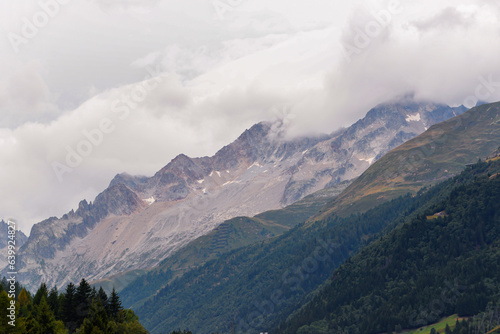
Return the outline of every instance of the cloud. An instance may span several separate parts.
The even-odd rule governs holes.
[[[474,23],[474,18],[470,14],[459,11],[456,7],[447,7],[440,12],[436,15],[434,17],[419,21],[413,23],[413,25],[422,31],[427,31],[433,29],[446,28],[444,29],[463,28],[467,28],[470,24]]]
[[[417,99],[426,99],[458,106],[475,97],[489,101],[500,100],[500,70],[500,46],[499,24],[493,18],[499,9],[487,6],[473,6],[454,3],[457,7],[457,13],[466,13],[467,20],[460,21],[454,20],[455,25],[461,23],[460,29],[452,29],[449,22],[442,27],[430,23],[440,18],[443,24],[443,15],[450,16],[449,5],[446,1],[440,2],[434,12],[421,10],[425,8],[433,8],[432,4],[425,2],[417,4],[407,1],[401,3],[402,12],[392,16],[391,22],[377,35],[367,38],[368,42],[348,59],[344,58],[329,76],[327,87],[331,93],[330,106],[346,121],[352,121],[353,116],[360,117],[372,105],[412,91]],[[358,35],[368,23],[375,20],[368,15],[354,15],[342,35],[344,43],[348,35],[353,46],[355,36],[352,27],[358,27]],[[426,22],[426,29],[416,28],[414,24],[416,12],[421,19],[417,22]],[[491,81],[486,86],[484,81]],[[359,18],[365,16],[364,21]]]
[[[124,9],[137,8],[151,8],[157,6],[161,0],[94,0],[94,2],[106,9],[113,8],[120,8]]]
[[[122,172],[151,175],[180,153],[195,156],[209,155],[236,138],[246,128],[262,120],[283,120],[289,137],[328,132],[353,123],[377,104],[411,92],[416,98],[457,105],[477,99],[489,101],[500,100],[500,45],[499,6],[486,1],[446,0],[400,1],[391,13],[392,1],[355,1],[347,3],[322,0],[294,2],[256,0],[235,2],[220,17],[215,6],[220,2],[195,0],[179,3],[168,1],[104,1],[97,2],[70,2],[16,56],[8,44],[1,51],[6,66],[0,68],[0,112],[3,127],[0,131],[0,216],[17,218],[26,233],[32,224],[50,216],[60,215],[76,207],[80,199],[91,200],[104,189],[115,174]],[[12,15],[1,22],[4,32],[18,31],[23,17],[29,17],[40,8],[34,1],[34,7],[11,11]],[[10,12],[1,7],[1,18]],[[69,169],[56,169],[64,165]]]
[[[0,82],[0,113],[2,117],[0,121],[0,126],[8,127],[22,123],[33,118],[40,119],[50,119],[58,113],[57,107],[55,105],[49,89],[41,73],[44,70],[39,62],[33,61],[28,63],[17,71],[8,76],[7,78]]]

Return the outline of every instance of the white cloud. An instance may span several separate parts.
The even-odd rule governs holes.
[[[466,28],[474,22],[474,17],[466,12],[462,12],[459,8],[451,7],[447,7],[433,17],[423,20],[415,22],[414,25],[419,29],[423,31],[442,28],[446,29],[461,28]]]
[[[94,0],[94,2],[98,4],[104,8],[104,9],[115,8],[127,9],[134,8],[154,8],[161,0]]]
[[[42,75],[43,69],[40,63],[36,61],[30,61],[11,75],[7,75],[3,81],[0,81],[0,111],[2,115],[0,122],[0,126],[8,127],[16,124],[20,124],[31,119],[49,119],[58,114],[57,108],[54,104],[54,99]]]

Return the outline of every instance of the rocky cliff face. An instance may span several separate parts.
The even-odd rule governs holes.
[[[383,104],[370,110],[365,117],[346,129],[315,145],[304,154],[298,162],[291,170],[291,176],[284,193],[282,203],[287,204],[295,201],[304,195],[327,185],[335,184],[344,180],[352,179],[358,176],[387,152],[428,129],[432,125],[441,122],[464,112],[466,107],[452,108],[447,106],[431,103],[418,103],[411,101]]]
[[[9,245],[8,241],[13,240],[9,236],[13,234],[8,233],[9,229],[9,225],[4,220],[0,220],[0,252],[1,256],[0,261],[0,268],[7,266],[8,254],[8,245]],[[13,239],[15,244],[11,243],[9,244],[14,246],[17,251],[28,239],[26,235],[20,230],[17,230]]]
[[[42,281],[60,286],[70,281],[76,281],[82,278],[99,279],[119,272],[152,267],[190,241],[210,231],[223,221],[238,216],[252,216],[263,211],[280,208],[328,186],[357,177],[375,161],[391,149],[426,130],[431,125],[461,113],[464,109],[426,103],[405,102],[380,105],[369,111],[366,117],[347,128],[327,136],[286,140],[283,135],[286,130],[281,123],[260,123],[245,131],[237,140],[223,148],[211,157],[191,158],[181,154],[150,178],[120,174],[115,177],[105,191],[96,197],[94,203],[81,202],[79,208],[59,218],[50,218],[34,226],[28,241],[21,250],[19,271],[23,283],[34,289]]]
[[[17,260],[22,278],[30,288],[36,288],[42,281],[54,282],[53,277],[64,277],[64,273],[47,273],[43,269],[61,253],[65,252],[73,241],[85,238],[95,228],[96,224],[108,217],[126,215],[130,215],[144,209],[148,206],[136,194],[123,184],[117,184],[110,187],[97,196],[94,202],[89,203],[85,200],[81,201],[77,210],[71,211],[60,218],[52,217],[34,225],[27,243],[21,249]],[[27,279],[38,282],[32,285],[28,283]],[[70,263],[63,263],[64,268],[72,265]]]

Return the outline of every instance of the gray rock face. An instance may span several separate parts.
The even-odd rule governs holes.
[[[7,266],[8,254],[8,247],[9,245],[8,241],[12,240],[8,237],[13,234],[9,234],[9,224],[3,220],[0,220],[0,254],[2,254],[0,261],[0,268]],[[16,244],[11,243],[9,244],[15,246],[15,249],[18,250],[28,239],[26,235],[20,230],[16,230],[15,236],[13,238],[13,242]]]
[[[181,154],[151,177],[117,174],[107,189],[97,196],[94,203],[81,202],[78,209],[58,218],[50,218],[34,226],[29,239],[20,251],[19,273],[23,284],[35,289],[42,280],[50,285],[62,286],[70,281],[78,281],[83,277],[93,280],[129,270],[150,268],[192,240],[212,230],[225,220],[238,216],[252,216],[261,212],[286,206],[318,190],[357,177],[375,161],[391,149],[423,132],[432,125],[465,111],[465,108],[452,108],[438,104],[406,102],[380,105],[369,111],[365,117],[349,127],[329,135],[284,140],[285,127],[280,123],[259,123],[247,130],[234,142],[224,147],[211,157],[191,158]]]
[[[38,265],[54,259],[58,252],[63,252],[72,241],[77,238],[85,238],[88,234],[102,219],[111,215],[129,215],[147,207],[147,204],[139,198],[136,194],[123,184],[117,184],[108,188],[96,197],[94,203],[89,203],[85,200],[81,201],[77,210],[71,211],[59,219],[55,217],[49,218],[33,226],[29,240],[21,248],[17,259],[19,271],[23,273],[26,268],[38,267]],[[33,285],[27,284],[31,287],[35,288],[39,285],[41,281],[45,281],[46,277],[42,274],[38,274],[33,277],[29,275],[21,274],[21,279],[31,279],[36,278],[39,282]]]
[[[383,104],[371,109],[365,117],[348,128],[341,131],[320,142],[307,151],[296,165],[291,170],[292,177],[285,191],[282,203],[288,204],[302,197],[316,187],[324,179],[331,179],[326,185],[330,185],[359,176],[370,165],[392,149],[423,132],[433,125],[462,113],[467,109],[463,107],[453,108],[447,106],[431,103],[416,103],[412,101]],[[301,172],[307,174],[304,170],[315,173],[309,173],[309,177],[301,177]]]
[[[8,238],[9,234],[8,232],[9,228],[8,226],[9,226],[4,220],[0,220],[0,249],[2,249],[8,246],[8,242],[10,239]],[[28,239],[26,235],[21,231],[20,230],[16,230],[15,236],[16,248],[18,248],[22,246],[27,240]]]

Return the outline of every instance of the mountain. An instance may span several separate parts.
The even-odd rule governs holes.
[[[9,245],[15,246],[15,250],[18,250],[28,239],[26,235],[20,230],[16,230],[13,238],[9,238],[9,236],[12,236],[12,233],[9,234],[9,224],[2,220],[0,222],[0,253],[4,255],[0,260],[0,268],[7,266],[7,261],[9,241],[13,241]]]
[[[445,182],[429,201],[426,208],[382,238],[372,243],[334,272],[327,284],[316,292],[310,301],[280,326],[276,333],[325,333],[340,332],[379,333],[404,328],[413,328],[433,323],[445,316],[456,314],[467,317],[486,311],[488,306],[492,309],[498,305],[500,266],[500,175],[500,160],[478,163],[465,171],[461,175]]]
[[[330,277],[332,272],[361,247],[403,215],[412,213],[420,197],[407,196],[379,206],[361,215],[344,218],[331,217],[310,226],[301,224],[280,236],[252,244],[221,255],[218,259],[210,261],[201,266],[188,271],[181,277],[175,279],[156,291],[149,291],[150,297],[134,308],[146,328],[153,333],[161,333],[168,332],[176,328],[188,328],[194,332],[202,334],[215,332],[222,333],[230,333],[232,327],[239,333],[252,333],[267,332],[283,321],[295,310],[308,301],[308,295],[314,291]],[[132,295],[140,286],[133,283],[121,292],[125,295]],[[161,275],[153,273],[144,277],[147,282],[153,282],[157,279],[162,279]]]
[[[475,182],[481,177],[480,183],[489,182],[498,176],[500,162],[495,160],[494,165],[483,164],[437,186],[381,204],[365,213],[344,218],[333,216],[311,225],[301,225],[277,238],[249,246],[224,255],[217,260],[193,270],[156,292],[153,297],[136,310],[147,328],[153,333],[162,333],[174,328],[189,328],[198,333],[230,333],[232,328],[241,333],[272,331],[282,322],[281,333],[295,333],[299,327],[310,324],[301,322],[299,326],[289,326],[290,319],[301,319],[302,312],[312,317],[328,312],[330,305],[314,303],[316,299],[326,298],[326,292],[339,294],[348,303],[351,295],[372,292],[369,288],[364,289],[363,281],[368,286],[379,282],[376,278],[383,277],[396,258],[411,269],[417,264],[425,268],[427,258],[439,259],[441,253],[435,256],[419,243],[413,243],[405,239],[397,240],[390,235],[383,238],[383,244],[372,254],[373,258],[361,259],[354,276],[346,277],[342,286],[325,291],[322,287],[327,287],[339,278],[331,273],[341,263],[347,261],[345,267],[349,267],[354,260],[349,259],[358,249],[379,241],[379,235],[385,235],[409,222],[425,220],[427,225],[436,224],[433,215],[443,211],[443,200],[456,198],[457,190],[468,196],[454,205],[469,208],[475,207],[475,202],[469,199],[477,194],[476,188],[463,188],[468,184]],[[471,226],[465,229],[452,225],[453,230],[472,241],[464,245],[464,249],[476,249],[475,243],[484,231],[475,228],[482,220],[470,219]],[[430,298],[423,302],[423,308],[410,308],[408,319],[418,320],[413,326],[422,324],[420,318],[433,322],[426,307],[443,294],[436,288]],[[441,276],[435,279],[424,270],[418,286],[426,287],[426,279],[444,286],[446,292],[456,287],[454,282],[441,280]],[[437,248],[446,240],[439,252],[450,252],[450,243],[447,239],[447,233],[437,234],[433,244]],[[387,312],[383,309],[367,322],[376,323],[401,312]],[[320,326],[324,321],[319,317],[320,324],[314,324],[304,333],[328,333],[333,332]],[[359,302],[366,302],[372,310],[384,300],[384,295],[378,301],[363,297]],[[401,282],[388,285],[387,289],[397,300]],[[422,235],[409,228],[406,235],[413,241]],[[343,312],[330,319],[346,319],[350,308],[346,308]],[[499,192],[496,183],[490,183],[487,192]],[[445,265],[454,253],[450,253],[438,262]],[[397,278],[400,265],[396,263],[392,269]],[[461,240],[453,240],[453,244],[460,250]],[[404,257],[400,254],[414,252],[418,255]],[[482,271],[498,267],[484,265]],[[467,270],[468,274],[475,278],[474,270]],[[498,273],[494,271],[484,277],[492,277]],[[498,206],[498,202],[491,200],[488,204]],[[310,304],[318,308],[307,311]],[[475,212],[482,212],[482,204]],[[358,324],[353,316],[351,324]],[[448,208],[447,214],[454,212]],[[486,263],[496,263],[487,259]],[[498,295],[492,291],[491,297]],[[417,227],[418,232],[424,227]],[[408,298],[409,304],[414,299]],[[405,247],[411,250],[400,250]],[[492,244],[492,252],[496,244]]]
[[[208,233],[225,220],[240,216],[251,217],[261,212],[282,208],[314,192],[358,176],[375,161],[392,148],[417,135],[433,124],[463,112],[464,108],[453,108],[426,102],[419,103],[406,101],[380,105],[369,111],[364,119],[331,135],[307,138],[285,139],[286,128],[280,123],[259,123],[247,130],[231,144],[223,148],[212,157],[190,158],[181,154],[151,177],[118,174],[111,182],[108,188],[98,195],[93,204],[83,200],[76,211],[72,211],[60,218],[52,217],[34,226],[27,242],[19,251],[19,278],[30,288],[35,288],[43,281],[50,285],[62,286],[68,282],[84,277],[90,280],[97,280],[121,273],[145,270],[155,266],[193,240]]]
[[[450,120],[434,125],[421,135],[399,146],[387,154],[371,167],[353,183],[315,219],[319,219],[333,212],[345,215],[365,210],[383,202],[409,192],[414,193],[420,188],[434,184],[459,173],[466,165],[477,162],[478,159],[484,159],[500,146],[500,103],[493,103],[478,106]]]
[[[145,320],[146,327],[154,333],[170,329],[187,327],[201,333],[208,333],[212,331],[229,332],[232,324],[243,332],[261,332],[270,330],[309,300],[311,294],[330,277],[334,269],[352,255],[361,247],[376,239],[378,233],[389,231],[403,221],[411,218],[417,209],[424,210],[437,189],[427,187],[440,181],[420,184],[420,192],[399,197],[391,201],[388,196],[371,205],[372,209],[364,209],[365,213],[339,217],[331,208],[367,173],[381,170],[379,164],[385,162],[381,158],[318,215],[305,224],[299,226],[279,237],[236,250],[191,271],[151,295],[150,299],[137,309],[137,313]],[[443,161],[444,170],[461,167],[465,168],[466,163],[457,164],[455,160],[449,158],[450,152],[467,151],[474,159],[488,157],[499,146],[500,136],[496,123],[499,107],[497,103],[472,109],[465,118],[469,123],[459,119],[456,124],[465,124],[457,131],[446,123],[441,137],[429,135],[435,129],[430,129],[415,139],[416,142],[429,142],[433,139],[457,137],[443,142],[440,148],[429,153],[429,159],[433,161]],[[394,166],[397,170],[398,155],[393,155]],[[374,178],[372,183],[377,184],[386,179]],[[413,173],[402,164],[399,170]],[[460,140],[460,136],[473,139]],[[323,253],[326,248],[329,256]]]
[[[127,273],[105,280],[94,282],[94,285],[99,285],[110,291],[113,287],[120,289],[125,286],[121,293],[124,305],[134,308],[140,306],[158,291],[168,285],[171,281],[187,272],[221,256],[233,250],[275,237],[289,230],[294,226],[303,222],[321,209],[325,204],[329,202],[348,186],[350,182],[346,181],[337,185],[319,191],[307,196],[303,199],[282,209],[264,212],[252,217],[237,217],[224,222],[207,234],[192,241],[171,256],[162,261],[159,265],[152,270],[136,278],[136,273]]]

